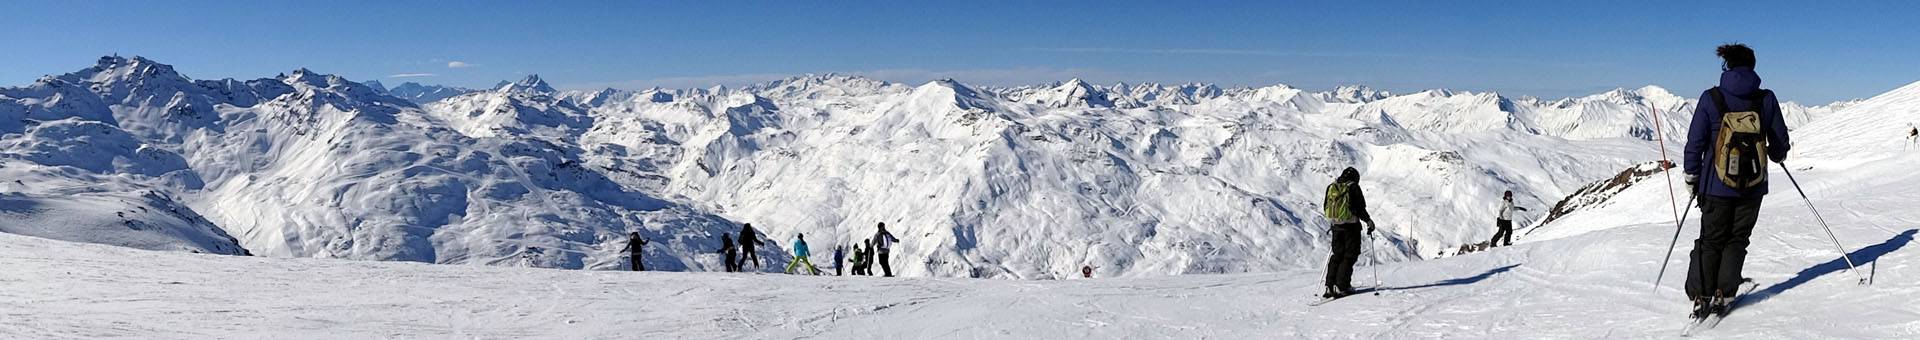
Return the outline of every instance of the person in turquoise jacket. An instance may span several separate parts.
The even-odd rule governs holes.
[[[794,259],[786,269],[787,274],[792,274],[797,266],[804,264],[804,267],[813,275],[819,275],[819,270],[809,261],[808,257],[810,254],[806,243],[804,239],[804,234],[798,234],[792,246]]]

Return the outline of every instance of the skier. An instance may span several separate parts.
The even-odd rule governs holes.
[[[1506,191],[1503,197],[1503,201],[1497,213],[1496,222],[1497,231],[1493,238],[1488,242],[1488,248],[1498,246],[1503,239],[1506,246],[1511,246],[1511,237],[1513,233],[1512,226],[1512,214],[1514,210],[1527,211],[1525,208],[1515,206],[1513,202],[1513,195],[1511,191]]]
[[[738,251],[730,234],[723,234],[722,241],[722,246],[720,253],[724,254],[725,261],[723,265],[726,272],[736,272],[740,271],[740,265],[736,262],[737,252]]]
[[[1777,99],[1771,91],[1760,88],[1761,79],[1754,70],[1755,62],[1753,50],[1741,44],[1728,44],[1717,47],[1716,54],[1724,60],[1719,86],[1703,92],[1693,116],[1683,158],[1687,184],[1700,203],[1701,233],[1691,254],[1686,283],[1686,293],[1694,305],[1692,317],[1699,318],[1714,314],[1723,315],[1743,280],[1741,272],[1763,197],[1767,193],[1765,156],[1775,162],[1783,162],[1790,149],[1790,142]]]
[[[834,248],[835,272],[835,276],[843,276],[843,268],[845,263],[844,250],[843,246],[836,245]]]
[[[806,269],[813,275],[820,275],[819,270],[808,260],[809,253],[808,246],[804,239],[804,234],[798,234],[792,246],[792,250],[794,258],[786,268],[786,273],[792,274],[797,266],[804,264],[804,267],[799,267]]]
[[[1909,145],[1920,143],[1920,127],[1910,127],[1909,140]]]
[[[883,277],[893,277],[890,266],[890,249],[893,243],[899,241],[895,237],[886,230],[884,222],[880,222],[877,227],[877,231],[872,239],[873,245],[877,248],[875,257],[883,270]]]
[[[871,276],[871,267],[873,255],[873,251],[870,240],[863,240],[861,245],[856,245],[855,260],[855,265],[856,275],[860,275]]]
[[[756,236],[757,232],[750,223],[745,223],[740,233],[738,243],[739,249],[742,255],[737,266],[742,272],[748,260],[751,260],[756,267],[761,267],[760,259],[755,250],[757,246],[764,245],[764,242],[759,240]]]
[[[644,271],[645,269],[642,259],[643,248],[648,242],[641,238],[637,232],[630,232],[630,240],[624,250],[629,252],[629,256],[631,264],[631,271]]]
[[[1090,279],[1094,268],[1088,265],[1081,268],[1082,275],[1083,273],[1083,278],[1087,278]]]
[[[860,275],[860,263],[863,251],[860,244],[855,244],[852,248],[850,256],[850,264],[849,275],[856,276]]]
[[[1376,227],[1366,209],[1366,203],[1359,184],[1359,171],[1349,166],[1332,184],[1328,185],[1324,206],[1324,212],[1331,225],[1331,255],[1328,262],[1325,280],[1326,292],[1321,296],[1327,298],[1337,298],[1353,294],[1351,279],[1353,267],[1357,262],[1361,246],[1361,222],[1366,223],[1366,232],[1371,235]]]

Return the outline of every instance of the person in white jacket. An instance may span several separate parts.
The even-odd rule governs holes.
[[[1505,191],[1503,198],[1502,203],[1497,213],[1496,220],[1497,232],[1488,243],[1488,248],[1500,246],[1503,242],[1505,246],[1511,246],[1512,226],[1512,215],[1514,210],[1524,211],[1528,211],[1524,208],[1515,206],[1513,202],[1513,195],[1511,191]]]

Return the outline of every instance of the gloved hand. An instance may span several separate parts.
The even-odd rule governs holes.
[[[1689,194],[1697,197],[1699,192],[1698,175],[1692,174],[1688,174],[1686,177],[1685,182],[1688,188]]]
[[[1367,226],[1367,233],[1371,235],[1375,232],[1375,227],[1374,223],[1368,221]]]

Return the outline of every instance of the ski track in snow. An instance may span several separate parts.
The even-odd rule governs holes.
[[[194,338],[204,337],[651,338],[877,339],[890,338],[1502,338],[1670,338],[1687,309],[1674,278],[1657,292],[1648,289],[1671,224],[1626,225],[1451,258],[1381,265],[1382,295],[1363,294],[1318,307],[1305,307],[1300,298],[1318,291],[1319,271],[1053,281],[794,276],[771,274],[605,272],[316,259],[274,259],[142,251],[0,234],[0,268],[7,268],[0,295],[6,318],[0,322],[0,336],[32,338],[90,338],[95,337]],[[1696,338],[1912,338],[1920,328],[1920,285],[1907,279],[1920,274],[1911,264],[1920,252],[1906,245],[1919,225],[1909,223],[1901,233],[1860,218],[1909,221],[1920,213],[1889,210],[1896,200],[1863,200],[1826,207],[1837,232],[1879,276],[1875,286],[1857,286],[1852,276],[1829,265],[1837,258],[1799,201],[1776,193],[1767,200],[1746,272],[1762,284],[1721,326]],[[1849,195],[1872,197],[1909,187],[1853,190]],[[1371,280],[1369,267],[1356,268],[1357,283]],[[1920,163],[1910,158],[1884,168],[1891,170]],[[1675,276],[1687,261],[1675,259]]]

